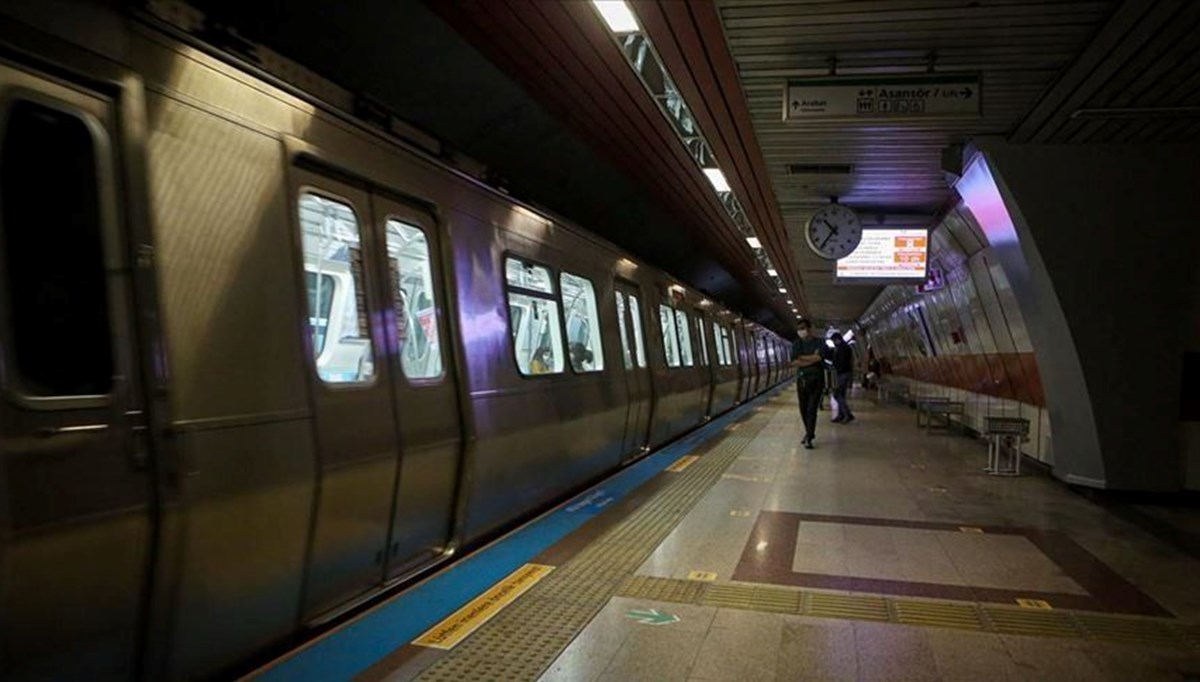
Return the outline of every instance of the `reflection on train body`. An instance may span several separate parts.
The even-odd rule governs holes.
[[[0,389],[0,643],[0,678],[13,679],[178,679],[220,676],[282,642],[447,562],[782,380],[787,345],[777,336],[583,230],[525,206],[445,164],[418,146],[384,134],[307,95],[241,70],[240,62],[183,33],[165,32],[155,20],[112,15],[127,50],[103,58],[70,42],[78,20],[55,23],[65,42],[43,42],[0,22],[0,40],[38,58],[0,65],[0,307]],[[45,228],[47,207],[56,207],[53,233]]]

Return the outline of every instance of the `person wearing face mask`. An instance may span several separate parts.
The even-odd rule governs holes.
[[[811,323],[807,320],[801,320],[798,324],[798,339],[792,344],[790,365],[797,368],[796,378],[799,406],[805,429],[805,435],[802,442],[806,449],[813,449],[814,445],[817,415],[824,389],[824,361],[826,353],[826,344],[812,334]]]
[[[834,344],[831,354],[834,375],[833,398],[837,406],[837,415],[832,421],[836,423],[849,423],[855,419],[847,399],[847,393],[851,385],[853,369],[853,351],[840,333],[835,333],[830,337]]]

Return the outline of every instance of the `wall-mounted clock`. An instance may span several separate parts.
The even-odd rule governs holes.
[[[823,259],[836,260],[847,256],[857,248],[862,236],[862,228],[857,214],[846,206],[839,204],[829,204],[819,209],[809,220],[805,229],[806,240],[811,250]]]

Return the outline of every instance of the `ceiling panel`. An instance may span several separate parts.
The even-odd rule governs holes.
[[[981,135],[1007,135],[1022,121],[1086,47],[1116,9],[1116,0],[1045,2],[1002,0],[970,2],[927,0],[773,2],[769,0],[718,0],[717,6],[776,193],[813,315],[824,322],[855,321],[878,292],[878,287],[834,285],[832,264],[814,256],[803,242],[803,226],[813,211],[833,197],[859,211],[865,225],[927,226],[952,194],[941,167],[942,149]],[[982,80],[981,117],[955,120],[782,122],[783,89],[789,78],[836,75],[920,74],[929,73],[979,73]],[[851,175],[787,175],[788,164],[853,164]]]
[[[696,230],[696,245],[712,252],[776,313],[775,327],[790,327],[793,318],[787,304],[760,270],[749,246],[646,87],[642,84],[590,3],[519,0],[467,0],[429,3],[473,44],[630,174],[655,192]],[[795,267],[747,109],[737,84],[738,73],[722,39],[718,18],[707,27],[693,16],[687,3],[648,3],[637,8],[640,22],[700,126],[730,184],[788,288],[802,301],[803,287]]]
[[[1200,112],[1200,3],[1180,0],[1129,0],[1122,2],[1092,40],[1055,83],[1053,87],[1015,129],[1010,138],[1018,142],[1172,142],[1196,140],[1195,122]]]

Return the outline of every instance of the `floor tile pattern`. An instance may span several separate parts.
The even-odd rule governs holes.
[[[616,592],[617,588],[667,536],[729,466],[759,434],[777,411],[760,409],[728,430],[719,444],[681,472],[666,474],[675,478],[660,493],[531,589],[527,594],[422,673],[420,680],[460,682],[465,679],[536,679]],[[685,627],[662,629],[660,635],[642,641],[637,649],[623,651],[611,664],[617,672],[626,664],[645,667],[643,662],[655,648],[686,649],[698,639],[686,636]]]
[[[706,583],[632,575],[619,588],[619,596],[657,602],[671,602],[846,620],[886,622],[1008,634],[1067,637],[1170,647],[1200,653],[1191,629],[1174,619],[1144,617],[1010,606],[918,600],[879,595],[834,593],[733,583]]]
[[[1193,584],[1200,562],[1048,477],[995,478],[982,473],[987,451],[979,442],[957,435],[929,434],[914,427],[911,410],[855,399],[856,422],[841,428],[820,423],[816,451],[799,448],[800,420],[793,404],[780,407],[764,430],[636,571],[636,580],[662,579],[656,595],[613,597],[542,676],[543,682],[613,680],[743,681],[750,680],[1043,680],[1054,681],[1200,680],[1200,592]],[[1067,537],[1093,558],[1066,573],[1093,575],[1075,583],[1091,593],[1099,566],[1134,585],[1178,619],[1093,614],[1061,608],[1045,611],[921,598],[742,583],[732,580],[744,552],[762,512],[785,512],[836,524],[895,522],[893,527],[937,530],[1018,528]],[[894,543],[881,548],[901,581],[914,581],[940,569],[935,558],[928,567]],[[648,627],[623,616],[629,609],[652,609],[680,617],[678,624]],[[1060,568],[1072,559],[1054,554],[1055,542],[1033,543]],[[1029,577],[1046,567],[1040,560],[1016,572],[1022,589]],[[685,579],[694,571],[718,574],[715,583]],[[943,577],[969,582],[956,567]],[[1029,549],[1023,546],[1007,558],[1018,559]],[[791,550],[786,559],[790,571],[797,554]]]

